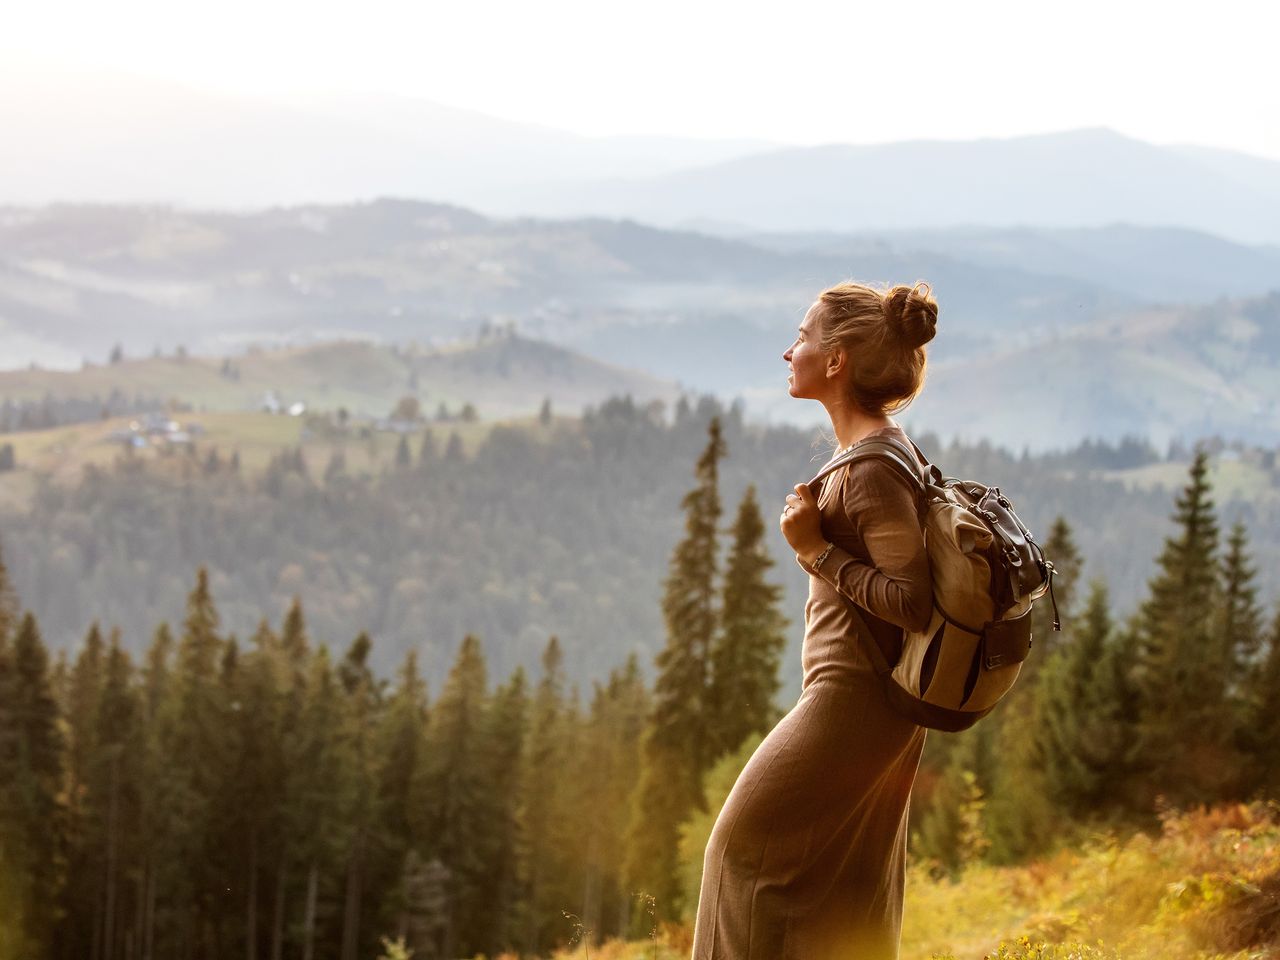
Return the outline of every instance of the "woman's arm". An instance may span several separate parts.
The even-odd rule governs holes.
[[[870,457],[850,464],[844,486],[843,507],[851,523],[855,526],[870,557],[870,564],[857,559],[839,546],[834,546],[816,572],[802,559],[801,566],[832,584],[841,594],[876,617],[909,630],[925,630],[932,616],[933,598],[929,563],[917,513],[917,493],[892,465]]]

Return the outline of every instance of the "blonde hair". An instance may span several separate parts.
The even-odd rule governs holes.
[[[845,349],[850,369],[849,383],[850,399],[862,410],[873,415],[895,413],[906,407],[919,393],[924,383],[926,363],[925,345],[936,335],[937,306],[928,283],[921,281],[912,286],[898,285],[881,289],[850,281],[832,286],[818,295],[819,344],[825,353],[840,347]]]

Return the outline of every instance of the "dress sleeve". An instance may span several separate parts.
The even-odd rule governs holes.
[[[917,494],[904,477],[899,476],[893,466],[874,459],[864,459],[850,465],[843,489],[843,509],[859,534],[871,561],[867,563],[836,545],[816,572],[801,560],[801,566],[830,583],[838,592],[876,617],[911,631],[927,628],[933,608],[932,583],[928,559],[917,513]]]

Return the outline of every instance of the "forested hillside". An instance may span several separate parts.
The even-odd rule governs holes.
[[[389,676],[370,665],[376,642],[363,631],[337,651],[318,645],[297,602],[278,621],[263,615],[248,640],[229,636],[208,574],[196,571],[178,622],[159,625],[136,655],[95,626],[73,654],[50,656],[37,619],[21,609],[0,564],[0,857],[0,949],[7,958],[306,956],[321,960],[412,954],[421,957],[541,955],[579,940],[586,951],[610,936],[658,938],[686,949],[707,833],[740,768],[788,703],[776,697],[779,609],[761,539],[766,523],[751,496],[730,512],[719,481],[726,440],[712,418],[678,509],[685,529],[669,543],[660,605],[665,625],[654,683],[646,682],[634,653],[585,689],[567,675],[565,653],[555,636],[542,643],[537,670],[493,671],[483,639],[468,633],[451,643],[449,673],[438,696],[427,693],[412,650]],[[1276,597],[1259,592],[1248,526],[1223,527],[1203,451],[1193,457],[1137,615],[1119,623],[1102,580],[1085,586],[1070,524],[1057,520],[1044,538],[1061,571],[1057,592],[1067,630],[1048,633],[1049,607],[1034,609],[1040,641],[1010,697],[976,727],[956,737],[929,733],[912,804],[910,957],[946,950],[968,958],[1000,932],[1056,942],[1101,934],[1126,944],[1125,958],[1187,957],[1274,945],[1279,868],[1273,853],[1280,684],[1280,617],[1269,616]],[[1105,952],[1046,953],[1032,942],[1003,957],[1111,957]],[[1180,816],[1179,809],[1259,799],[1206,816]],[[1111,896],[1101,903],[1083,890],[1100,869]],[[1051,865],[999,872],[988,867],[1047,856]],[[716,527],[734,515],[726,560]],[[985,915],[956,906],[958,879],[967,905],[990,904]],[[1065,872],[1077,890],[1064,897],[1052,880]]]
[[[227,628],[243,637],[301,596],[318,640],[340,646],[364,629],[376,639],[371,663],[386,672],[414,648],[433,691],[438,691],[458,637],[471,632],[484,638],[494,670],[532,669],[548,634],[560,636],[569,677],[585,685],[634,652],[646,670],[663,637],[658,605],[665,554],[679,529],[681,498],[710,416],[724,412],[723,495],[731,510],[753,483],[768,523],[765,542],[777,561],[790,642],[782,665],[785,698],[798,696],[800,623],[807,584],[771,519],[794,484],[809,477],[827,449],[805,430],[752,424],[708,399],[678,405],[672,418],[656,407],[616,398],[583,417],[472,425],[426,424],[398,445],[393,435],[363,438],[356,431],[300,434],[298,419],[260,415],[218,426],[179,452],[122,454],[104,445],[74,446],[64,433],[41,440],[42,470],[22,469],[42,434],[20,436],[18,473],[3,474],[6,496],[0,517],[13,580],[55,647],[72,648],[94,620],[122,628],[124,646],[136,653],[159,621],[177,622],[181,597],[199,565],[207,565]],[[949,474],[989,480],[1008,492],[1035,533],[1045,535],[1057,515],[1069,517],[1089,575],[1106,577],[1117,609],[1133,608],[1168,525],[1168,502],[1185,470],[1187,451],[1157,452],[1135,441],[1117,447],[1092,444],[1055,456],[1018,457],[985,444],[945,446],[923,433],[921,445]],[[1275,589],[1280,554],[1275,454],[1224,449],[1213,466],[1224,518],[1248,523],[1264,589]],[[59,456],[78,464],[81,457],[98,466],[58,471]],[[281,423],[295,428],[286,438],[273,432]],[[244,437],[243,464],[233,440]]]

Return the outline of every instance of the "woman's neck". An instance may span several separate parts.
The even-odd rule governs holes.
[[[841,403],[837,405],[826,405],[837,441],[841,449],[847,448],[876,430],[893,425],[892,419],[885,415],[870,415],[851,404]]]

